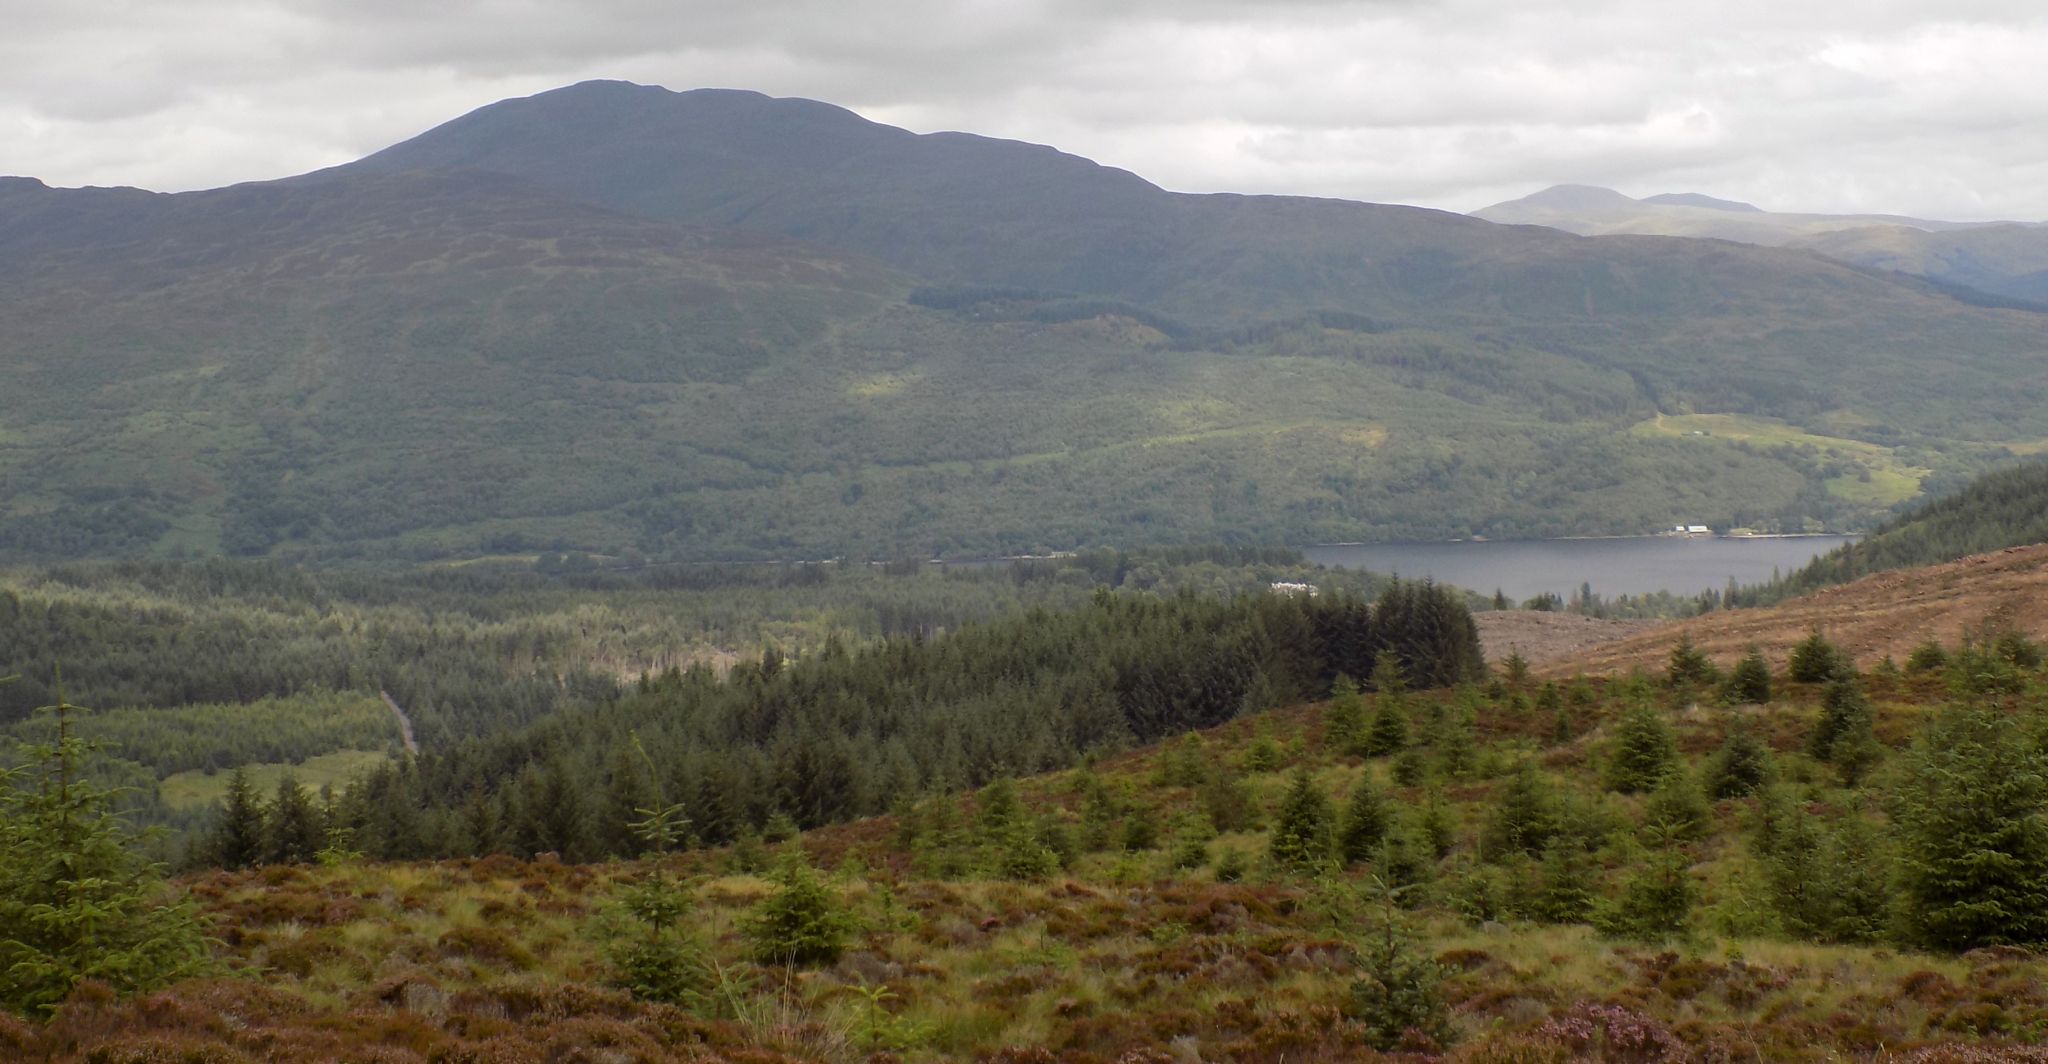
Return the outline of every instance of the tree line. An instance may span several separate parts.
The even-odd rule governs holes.
[[[769,831],[792,831],[881,812],[912,796],[979,786],[995,779],[1068,767],[1089,753],[1118,749],[1323,694],[1342,676],[1370,676],[1383,655],[1419,686],[1440,686],[1476,679],[1483,668],[1477,634],[1462,594],[1430,583],[1394,582],[1373,599],[1351,594],[1144,595],[1097,589],[1088,605],[1068,611],[1033,610],[928,638],[915,634],[856,649],[837,639],[793,660],[772,651],[719,675],[701,665],[650,677],[615,701],[576,709],[513,733],[475,739],[375,772],[328,803],[327,824],[374,858],[412,858],[503,852],[587,859],[639,853],[631,828],[662,795],[688,809],[694,842],[713,846]]]

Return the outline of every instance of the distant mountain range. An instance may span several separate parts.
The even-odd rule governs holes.
[[[2048,319],[2006,297],[1780,248],[1637,236],[1595,238],[1414,208],[1288,197],[1180,194],[1050,148],[955,133],[916,135],[813,101],[593,82],[489,106],[352,164],[287,180],[175,195],[0,182],[0,558],[223,551],[315,560],[449,558],[565,550],[672,558],[1008,552],[1100,543],[1628,533],[1690,521],[1780,527],[1851,524],[2048,438]],[[1684,197],[1652,208],[1759,215]]]
[[[1778,213],[1764,211],[1752,205],[1691,193],[1665,194],[1636,199],[1610,189],[1579,185],[1561,185],[1473,212],[1473,216],[1500,223],[1539,225],[1587,236],[1627,234],[1716,238],[1766,246],[1807,248],[1854,265],[1897,271],[2018,300],[2048,304],[2048,227],[2038,223],[1998,222],[1966,223],[1887,215]]]

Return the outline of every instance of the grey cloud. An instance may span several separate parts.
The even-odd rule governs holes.
[[[1338,195],[1467,209],[1563,180],[1612,184],[1637,194],[1685,188],[1798,209],[1884,210],[1965,217],[2046,216],[2035,159],[2048,154],[2048,26],[2029,3],[1952,0],[1937,15],[1919,0],[1729,0],[1714,6],[1658,0],[1405,0],[1236,3],[1223,0],[953,0],[726,2],[659,0],[189,0],[176,6],[123,0],[14,0],[0,54],[0,169],[53,180],[184,188],[283,175],[361,155],[481,104],[590,77],[621,77],[679,88],[718,85],[825,99],[916,130],[959,129],[1055,144],[1179,189]]]

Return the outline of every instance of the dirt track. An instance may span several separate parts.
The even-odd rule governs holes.
[[[1766,609],[1728,611],[1661,625],[1540,661],[1525,650],[1539,675],[1599,674],[1624,671],[1636,664],[1650,670],[1663,669],[1671,649],[1685,632],[1718,663],[1731,664],[1753,643],[1779,663],[1791,647],[1817,627],[1866,668],[1888,655],[1899,661],[1931,636],[1952,648],[1965,633],[1988,623],[2009,626],[2038,641],[2048,641],[2048,545],[2036,545],[1980,555],[1933,567],[1883,573]],[[1490,660],[1505,655],[1488,639]]]

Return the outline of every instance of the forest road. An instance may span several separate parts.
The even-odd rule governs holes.
[[[409,755],[416,756],[419,752],[412,723],[404,711],[388,692],[380,690],[380,696],[396,718],[399,726],[404,747]]]

